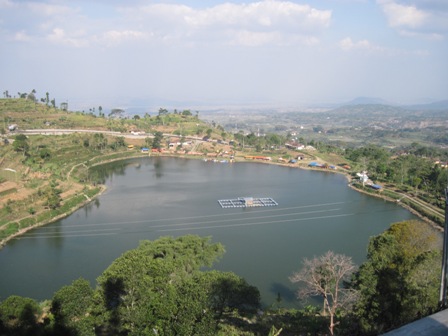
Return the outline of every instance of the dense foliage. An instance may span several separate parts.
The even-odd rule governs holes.
[[[367,259],[351,279],[347,279],[354,269],[350,258],[329,252],[325,255],[308,261],[300,272],[294,274],[291,280],[305,282],[306,286],[300,288],[301,297],[318,295],[326,302],[322,310],[314,306],[305,306],[302,310],[281,309],[281,296],[275,306],[264,310],[264,314],[256,314],[260,306],[259,290],[234,273],[201,270],[217,260],[225,252],[222,245],[197,236],[164,237],[154,241],[144,241],[135,249],[126,252],[112,263],[98,278],[96,288],[92,288],[88,280],[79,279],[57,291],[51,301],[41,306],[32,299],[12,296],[0,303],[0,335],[163,335],[268,335],[270,330],[272,335],[327,335],[329,330],[336,335],[376,335],[432,313],[438,309],[441,236],[435,231],[420,221],[407,221],[394,224],[386,231],[370,240]]]
[[[432,313],[438,308],[438,294],[441,269],[441,246],[440,235],[424,223],[417,221],[407,221],[394,224],[384,233],[372,238],[369,244],[367,260],[360,268],[355,277],[353,286],[360,291],[360,298],[356,305],[354,312],[356,317],[355,329],[352,334],[369,335],[376,335]]]
[[[258,289],[247,284],[245,280],[232,273],[226,273],[215,271],[200,271],[203,267],[212,265],[224,252],[223,246],[217,243],[211,244],[210,239],[196,236],[186,236],[178,238],[164,237],[152,242],[143,240],[137,249],[128,251],[112,263],[97,280],[97,289],[92,289],[88,281],[79,279],[57,291],[51,302],[51,309],[44,321],[36,321],[41,312],[38,304],[32,299],[11,296],[0,305],[0,335],[158,335],[215,335],[219,333],[219,322],[224,313],[235,310],[240,314],[254,313],[260,305],[260,297]]]
[[[403,152],[396,152],[380,147],[372,145],[354,149],[346,149],[345,157],[358,165],[358,169],[368,171],[369,175],[375,180],[409,186],[416,190],[419,190],[436,195],[443,195],[443,190],[446,188],[448,179],[448,170],[443,168],[440,164],[436,164],[436,161],[444,160],[448,160],[448,153],[445,151],[432,149],[416,144],[412,144],[408,150]]]

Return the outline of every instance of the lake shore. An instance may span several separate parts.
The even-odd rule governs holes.
[[[279,166],[294,168],[325,173],[335,173],[344,175],[348,183],[348,187],[361,193],[388,201],[388,202],[397,203],[397,200],[380,193],[382,192],[371,193],[356,187],[352,182],[352,177],[348,171],[344,171],[340,169],[333,169],[313,168],[308,166],[308,162],[292,163],[265,161],[258,161],[247,159],[242,155],[235,158],[235,163],[252,163],[271,164]],[[99,192],[91,197],[86,197],[84,201],[79,203],[67,211],[54,217],[34,224],[26,228],[22,228],[12,235],[5,238],[0,241],[0,249],[4,247],[9,240],[16,239],[25,233],[33,229],[49,224],[66,217],[89,203],[106,191],[106,186],[101,186]],[[173,157],[197,160],[202,160],[206,157],[190,156],[173,153],[141,154],[131,155],[127,152],[123,152],[123,157],[107,158],[93,158],[90,160],[99,159],[99,161],[92,164],[91,167],[97,166],[113,162],[130,159],[150,157]],[[440,231],[444,231],[442,227],[424,215],[401,201],[399,205],[418,217],[423,221]],[[85,163],[79,163],[73,167],[80,165]],[[62,202],[68,201],[63,199]]]

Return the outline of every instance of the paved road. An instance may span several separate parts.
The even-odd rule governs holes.
[[[140,134],[126,133],[117,132],[111,131],[97,130],[75,129],[31,129],[27,130],[17,130],[14,132],[9,133],[9,135],[17,134],[34,135],[42,134],[43,135],[57,135],[77,133],[100,133],[115,136],[121,136],[127,138],[140,139],[144,139],[148,137],[153,138],[154,136],[153,134],[145,133]],[[186,136],[184,138],[199,141],[203,141],[202,138],[190,136]],[[173,136],[177,135],[163,133],[163,136],[166,137]]]

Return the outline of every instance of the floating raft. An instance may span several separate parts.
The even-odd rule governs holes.
[[[218,201],[222,208],[234,208],[255,207],[277,206],[278,204],[274,199],[270,198],[264,198],[244,197],[240,197],[236,199],[230,199],[218,200]]]

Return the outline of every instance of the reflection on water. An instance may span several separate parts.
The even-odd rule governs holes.
[[[295,303],[297,299],[295,291],[289,287],[282,283],[274,282],[273,281],[270,288],[270,292],[273,294],[277,294],[277,298],[276,301],[280,301],[285,302],[289,305]]]
[[[156,157],[122,161],[92,168],[91,178],[103,182],[108,190],[93,202],[63,220],[32,231],[7,245],[0,253],[0,298],[15,294],[41,299],[51,298],[55,291],[82,276],[94,284],[95,280],[110,263],[125,251],[136,247],[141,239],[153,240],[166,235],[175,236],[194,234],[213,237],[213,241],[224,243],[227,253],[213,268],[225,271],[233,271],[260,289],[264,305],[274,304],[280,295],[283,306],[296,306],[295,288],[287,278],[300,268],[302,259],[320,255],[330,250],[351,256],[358,265],[365,259],[367,243],[370,237],[384,231],[391,223],[416,217],[395,204],[389,203],[360,194],[347,187],[345,177],[339,175],[301,170],[294,168],[252,163],[209,163],[198,160]],[[277,207],[222,209],[216,200],[245,196],[270,197],[279,202]]]
[[[154,163],[154,167],[155,173],[156,178],[161,178],[163,175],[163,161],[161,158],[157,157],[153,159]]]

